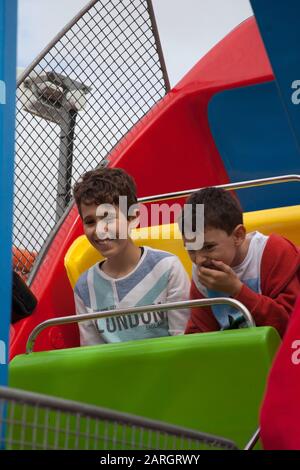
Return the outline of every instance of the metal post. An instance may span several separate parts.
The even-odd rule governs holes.
[[[77,113],[77,110],[70,109],[72,110],[62,112],[60,128],[60,144],[59,151],[58,174],[57,193],[56,212],[56,222],[58,222],[63,214],[65,209],[70,201],[71,197],[71,188],[72,170],[73,158],[74,136]]]
[[[41,118],[59,125],[60,129],[60,136],[57,183],[56,210],[56,224],[60,220],[71,199],[71,187],[75,128],[78,111],[84,108],[86,101],[86,95],[90,92],[90,88],[78,81],[53,71],[49,71],[39,75],[35,73],[25,79],[23,85],[23,93],[21,99],[24,109],[28,112]]]
[[[147,0],[147,3],[149,15],[152,27],[152,29],[155,39],[156,47],[160,62],[163,76],[165,84],[165,89],[167,94],[169,92],[171,87],[169,79],[166,65],[161,44],[158,30],[157,26],[153,7],[152,0]]]
[[[1,0],[0,3],[0,212],[1,216],[0,223],[0,245],[1,249],[0,266],[0,295],[1,301],[0,324],[0,385],[6,384],[7,380],[8,344],[8,340],[11,310],[12,259],[12,226],[13,192],[14,150],[15,104],[16,64],[16,34],[17,12],[17,0]]]
[[[290,129],[300,154],[300,101],[299,97],[300,93],[299,66],[300,55],[299,48],[300,33],[299,24],[300,5],[298,0],[289,0],[289,2],[269,0],[250,0],[257,24],[271,64],[279,94]]]

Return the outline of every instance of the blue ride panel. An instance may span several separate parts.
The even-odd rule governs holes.
[[[299,70],[300,56],[300,51],[299,47],[300,39],[299,17],[300,13],[300,5],[299,0],[278,1],[270,0],[250,0],[260,31],[263,40],[274,72],[275,78],[285,111],[300,152],[300,74]]]
[[[213,96],[208,107],[208,117],[210,128],[219,152],[231,182],[241,181],[280,175],[300,173],[300,163],[298,147],[281,103],[275,81],[226,90]],[[289,183],[239,190],[238,195],[243,207],[247,211],[298,204],[300,203],[300,183]]]
[[[0,324],[0,385],[7,385],[8,340],[11,310],[12,257],[12,224],[13,190],[14,150],[15,108],[16,73],[16,33],[17,11],[17,0],[0,0],[0,212],[1,216],[0,223],[0,244],[1,248],[0,267],[0,295],[1,301]]]

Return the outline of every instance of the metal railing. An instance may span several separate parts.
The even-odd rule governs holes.
[[[196,450],[201,449],[221,449],[232,450],[237,449],[235,443],[227,439],[178,426],[86,404],[6,387],[0,387],[0,448],[13,449],[49,449],[53,450],[62,449],[107,450],[120,449],[151,449],[155,450],[188,449]]]
[[[218,298],[200,299],[186,301],[165,303],[156,305],[149,305],[131,308],[110,310],[90,313],[77,315],[73,315],[46,320],[35,327],[29,335],[26,346],[26,354],[32,353],[37,336],[47,327],[73,323],[78,323],[89,320],[93,320],[101,318],[115,317],[120,315],[141,314],[145,313],[149,311],[155,312],[162,311],[167,311],[173,309],[186,308],[201,307],[222,304],[227,304],[241,311],[244,317],[247,327],[254,327],[255,323],[251,314],[247,308],[240,302],[234,299],[223,297]]]
[[[14,245],[19,249],[14,256],[18,271],[28,271],[28,266],[36,265],[49,236],[55,232],[66,214],[71,203],[71,186],[84,172],[98,166],[125,135],[169,90],[169,84],[152,8],[151,0],[92,0],[78,14],[54,39],[18,79],[16,107],[16,144],[14,212]]]
[[[282,183],[293,182],[300,182],[300,175],[294,174],[290,175],[285,175],[274,177],[265,178],[246,181],[240,182],[231,183],[219,185],[215,185],[214,187],[229,190],[236,190],[248,188]],[[205,189],[203,187],[198,188],[162,194],[151,196],[146,196],[138,199],[138,202],[142,203],[147,202],[151,202],[188,196],[193,193],[201,189]]]
[[[258,441],[260,437],[260,428],[258,428],[252,436],[244,448],[244,450],[253,450]]]

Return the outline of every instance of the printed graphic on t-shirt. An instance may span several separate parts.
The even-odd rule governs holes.
[[[235,325],[239,327],[245,326],[245,322],[243,318],[243,314],[232,306],[224,304],[214,305],[211,307],[214,315],[220,326],[220,329],[227,329],[231,328]],[[259,278],[255,279],[249,279],[243,280],[243,283],[247,285],[253,291],[259,293]],[[228,297],[228,294],[212,290],[207,288],[207,297],[210,298],[224,297]]]
[[[97,320],[97,325],[100,333],[103,335],[107,342],[111,342],[126,341],[134,339],[142,339],[140,338],[167,336],[169,335],[168,328],[167,312],[147,312],[139,315],[135,314],[122,315],[114,317],[104,318],[100,320]]]

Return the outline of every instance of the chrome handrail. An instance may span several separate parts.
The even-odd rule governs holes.
[[[210,185],[209,187],[213,186],[219,188],[230,190],[235,190],[253,187],[260,186],[282,183],[293,182],[300,182],[300,175],[294,174],[290,175],[285,175],[267,178],[258,179],[246,181],[225,184],[219,185]],[[166,193],[152,196],[148,196],[137,199],[141,203],[148,202],[152,202],[160,200],[177,198],[180,197],[187,196],[205,187],[193,189],[180,191],[170,193]]]
[[[173,309],[199,307],[221,304],[227,304],[234,307],[242,312],[245,318],[248,327],[254,327],[255,323],[251,314],[247,308],[240,302],[232,298],[220,297],[219,298],[199,299],[153,305],[149,305],[130,308],[94,312],[85,314],[65,316],[47,320],[36,326],[29,335],[26,346],[26,354],[32,353],[36,339],[40,332],[50,326],[54,326],[64,324],[75,323],[102,318],[112,317],[120,315],[141,314],[150,311],[154,312],[159,311],[167,311]]]
[[[253,450],[253,449],[258,441],[260,437],[260,428],[258,428],[252,436],[244,448],[244,450]]]

